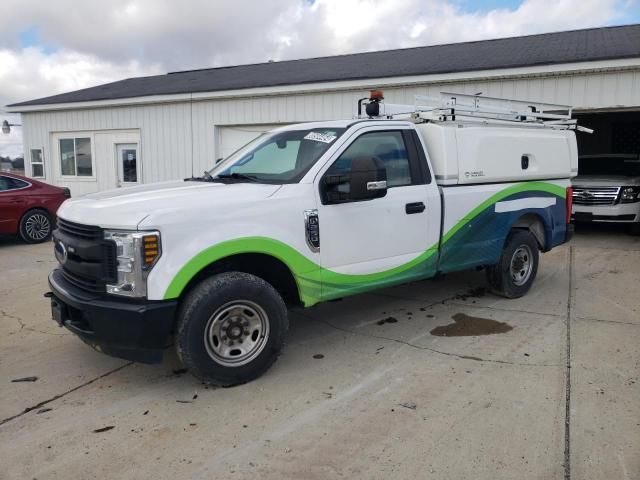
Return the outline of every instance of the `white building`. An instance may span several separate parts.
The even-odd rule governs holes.
[[[416,94],[437,96],[440,90],[573,105],[582,124],[597,129],[594,135],[579,134],[580,153],[640,153],[640,25],[629,25],[455,44],[170,73],[166,75],[128,79],[96,87],[11,105],[7,108],[22,115],[26,174],[71,189],[73,196],[119,186],[187,177],[211,168],[217,158],[224,157],[259,134],[278,125],[304,121],[351,118],[355,115],[357,101],[372,88],[383,88],[387,102],[412,103]]]

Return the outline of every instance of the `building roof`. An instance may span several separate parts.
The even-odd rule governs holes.
[[[131,78],[94,87],[9,105],[15,107],[120,99],[158,95],[182,94],[292,85],[310,83],[464,72],[627,58],[640,57],[640,24],[587,29],[489,40],[343,55],[175,72],[161,75]]]

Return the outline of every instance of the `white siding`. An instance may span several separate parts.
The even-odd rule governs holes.
[[[366,88],[310,94],[284,94],[259,97],[205,100],[145,105],[26,113],[22,114],[25,156],[27,160],[30,148],[43,148],[47,182],[62,184],[55,174],[54,163],[58,161],[52,149],[52,134],[58,132],[120,130],[138,130],[140,137],[140,160],[143,166],[142,181],[146,183],[158,181],[183,178],[210,168],[218,156],[215,127],[289,123],[318,120],[351,118],[355,115],[357,100],[367,94]],[[415,86],[384,88],[386,100],[393,103],[412,103],[415,94],[436,96],[442,90],[473,94],[481,92],[486,95],[542,102],[568,104],[582,110],[628,108],[640,108],[640,70],[632,70],[522,77],[518,78],[431,83]],[[81,189],[71,184],[73,194],[104,188],[95,182]],[[99,172],[109,168],[107,160],[97,158]]]

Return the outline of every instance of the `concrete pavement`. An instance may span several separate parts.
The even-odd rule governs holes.
[[[227,389],[206,388],[180,369],[174,354],[161,365],[147,366],[113,359],[95,352],[50,320],[48,301],[43,298],[47,272],[55,265],[50,245],[27,246],[7,239],[0,241],[0,452],[0,478],[76,479],[97,478],[280,478],[563,479],[640,479],[640,317],[640,241],[616,230],[581,230],[570,248],[565,246],[543,255],[541,267],[532,291],[520,300],[506,300],[483,292],[483,272],[462,272],[438,281],[425,281],[291,312],[291,328],[285,353],[265,376],[249,384]],[[513,327],[502,333],[479,335],[482,331],[457,328],[461,336],[436,336],[430,332],[466,316],[482,319],[468,324],[494,326],[492,320]],[[11,383],[12,379],[37,375],[36,382]]]

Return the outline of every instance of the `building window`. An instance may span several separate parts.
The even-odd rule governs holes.
[[[61,169],[62,176],[93,176],[92,166],[91,138],[64,138],[59,140]]]
[[[44,178],[44,164],[42,152],[42,149],[31,149],[30,154],[31,152],[31,176],[35,178]]]

